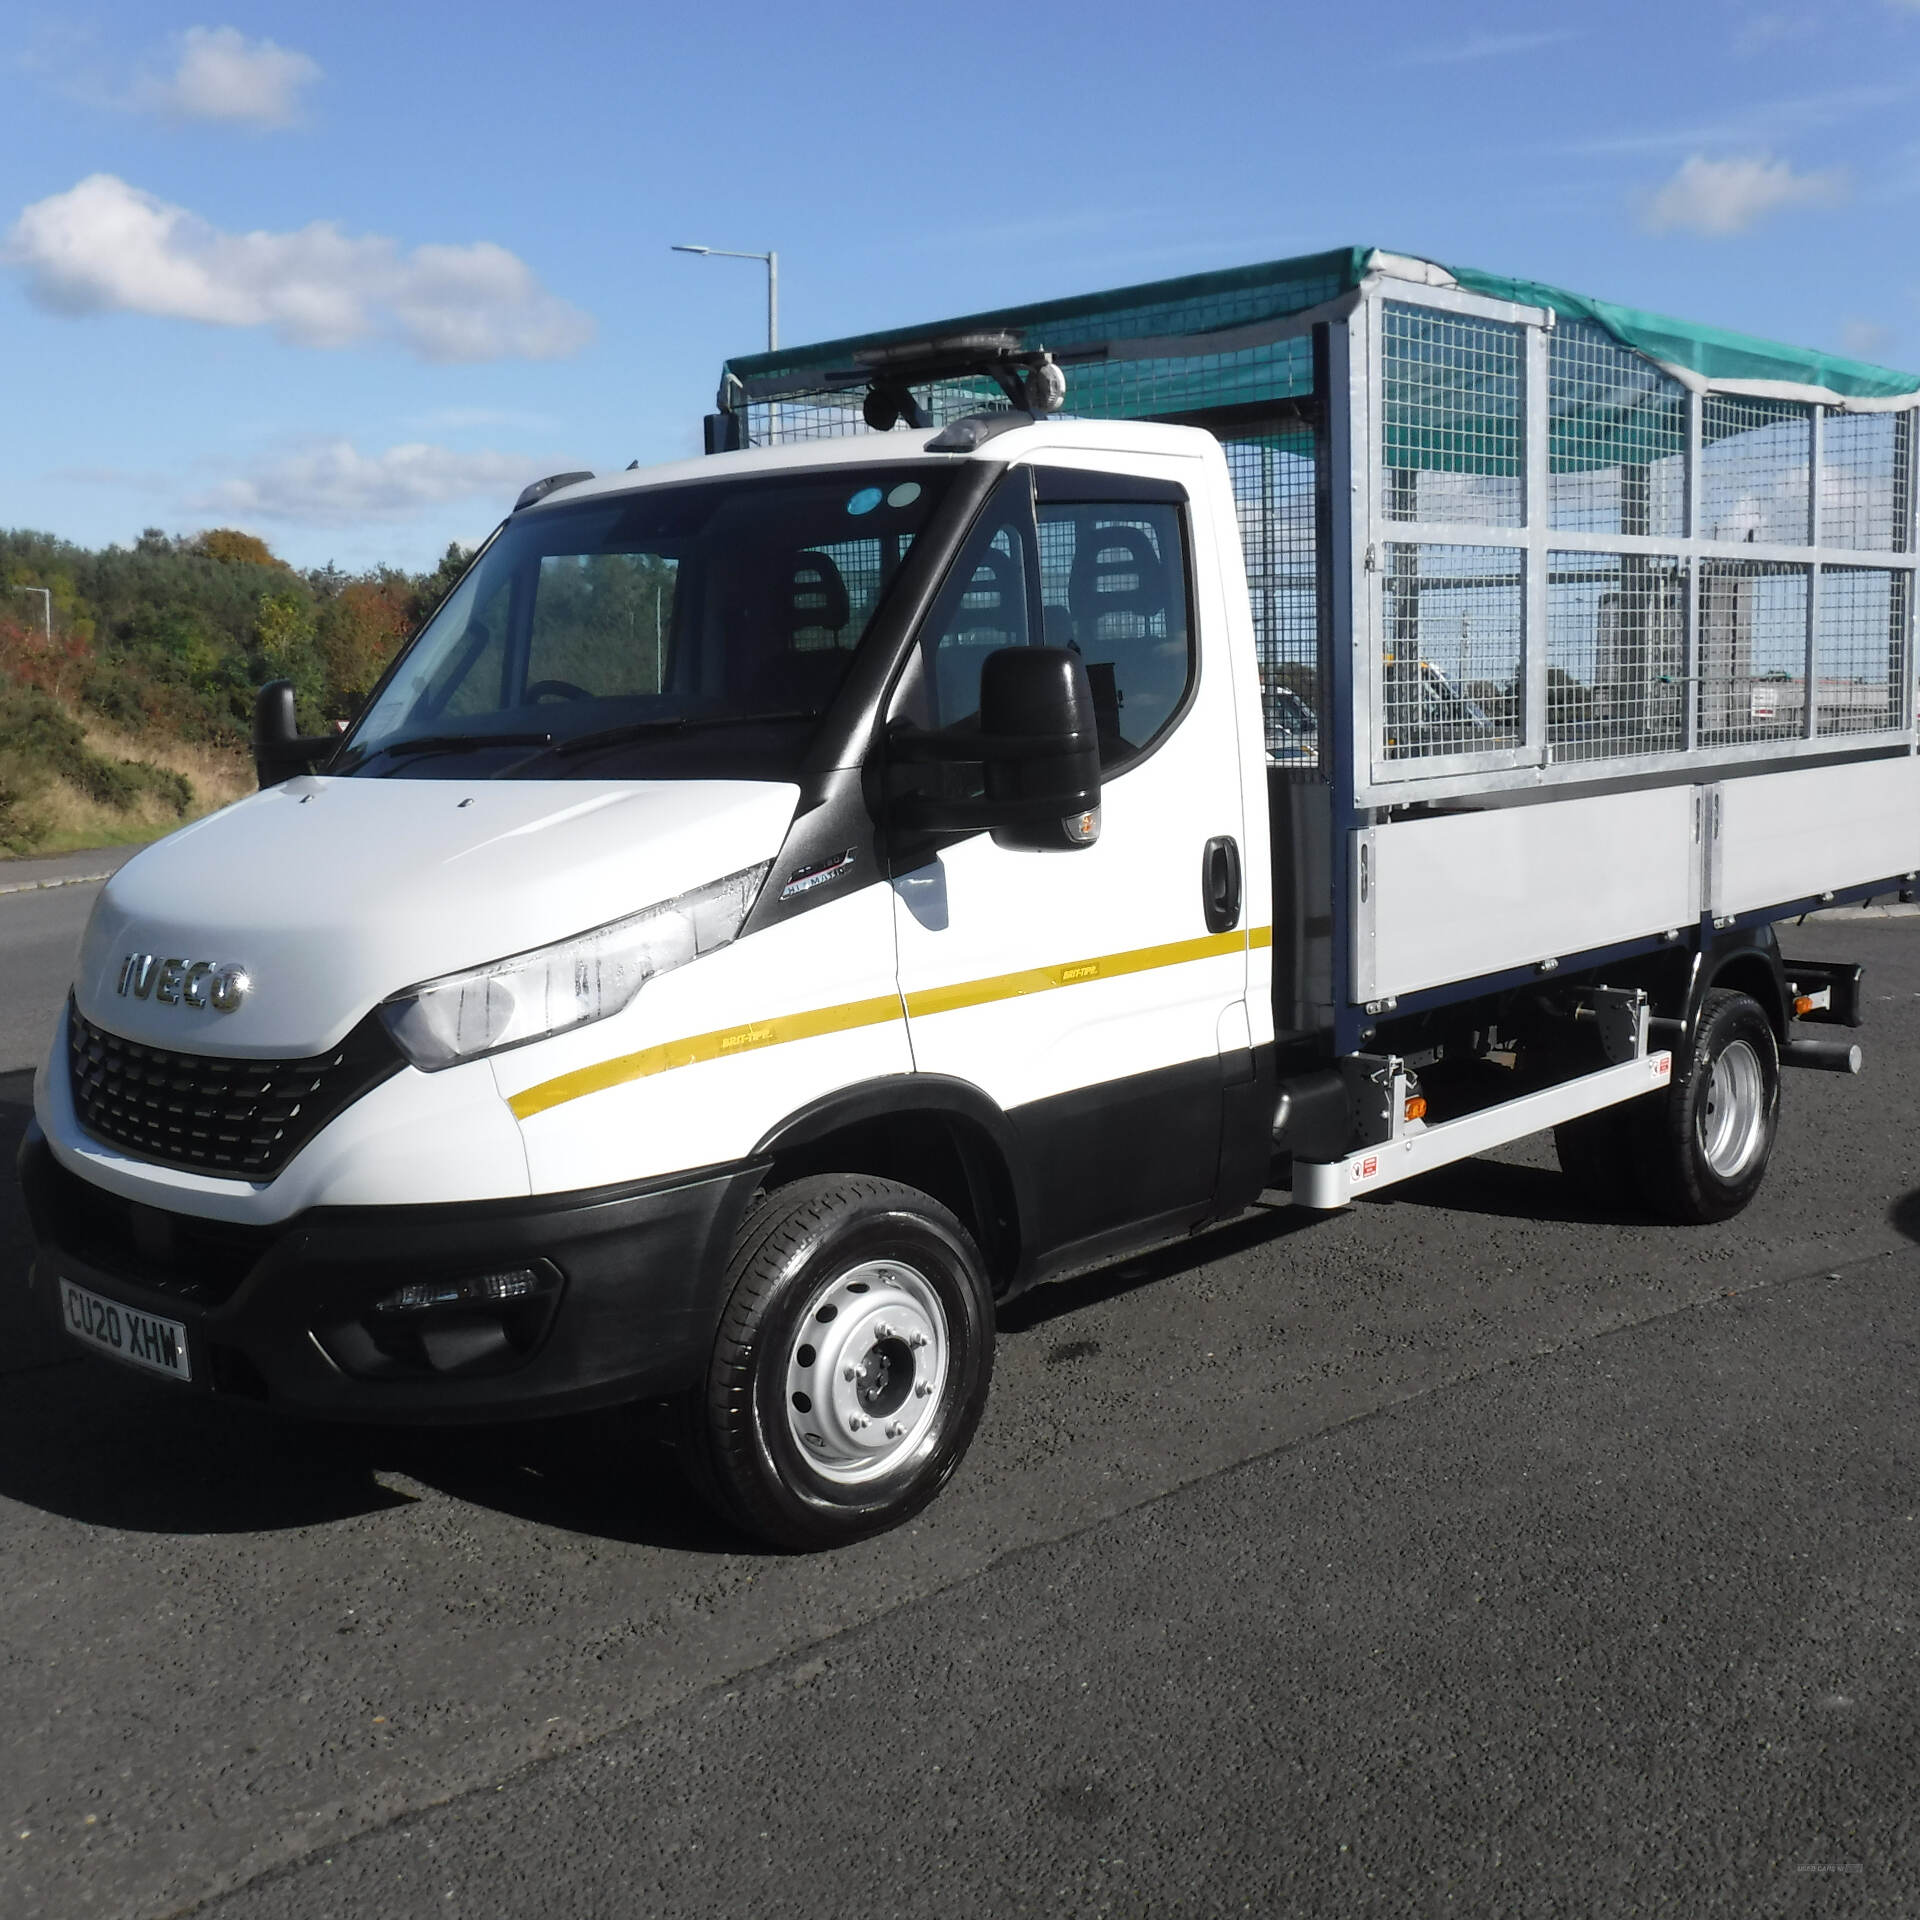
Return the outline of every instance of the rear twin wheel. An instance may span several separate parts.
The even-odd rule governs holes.
[[[865,1175],[810,1177],[760,1197],[741,1226],[727,1276],[729,1295],[705,1383],[689,1408],[694,1471],[722,1507],[747,1530],[776,1545],[805,1549],[831,1546],[899,1524],[930,1501],[956,1470],[984,1410],[992,1369],[993,1302],[980,1254],[964,1227],[944,1205],[911,1188]]]

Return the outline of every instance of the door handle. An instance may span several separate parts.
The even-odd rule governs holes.
[[[1232,836],[1219,836],[1207,841],[1203,854],[1202,886],[1206,924],[1210,932],[1228,931],[1239,923],[1241,908],[1241,867],[1237,843]]]

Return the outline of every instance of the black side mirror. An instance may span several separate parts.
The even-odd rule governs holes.
[[[1098,724],[1092,691],[1081,656],[1066,647],[1016,647],[994,650],[982,664],[979,732],[896,730],[889,736],[889,758],[897,764],[974,763],[982,766],[984,791],[979,797],[953,798],[909,790],[898,797],[892,809],[894,821],[911,832],[991,831],[997,845],[1020,850],[1068,849],[1092,844],[1098,836],[1101,787]]]
[[[332,751],[338,740],[338,735],[302,736],[297,731],[293,682],[283,679],[264,684],[255,695],[251,748],[260,787],[264,789],[311,770],[313,763]]]
[[[1097,837],[1101,787],[1098,720],[1088,675],[1080,654],[1062,646],[996,649],[982,664],[980,721],[987,744],[984,760],[986,806],[1005,821],[992,829],[996,844],[1013,849],[1062,849],[1090,844]]]

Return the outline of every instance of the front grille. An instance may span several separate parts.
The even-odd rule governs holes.
[[[273,1178],[298,1150],[346,1107],[398,1070],[403,1062],[376,1014],[367,1016],[337,1047],[322,1055],[294,1060],[250,1060],[172,1052],[127,1040],[92,1024],[69,1003],[69,1058],[73,1098],[80,1124],[93,1137],[165,1165],[263,1180]]]

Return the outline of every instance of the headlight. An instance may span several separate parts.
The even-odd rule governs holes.
[[[380,1015],[397,1044],[415,1066],[431,1071],[538,1040],[608,1017],[624,1009],[647,980],[725,945],[735,937],[769,869],[770,862],[747,869],[636,914],[554,944],[411,987],[382,1003]]]

